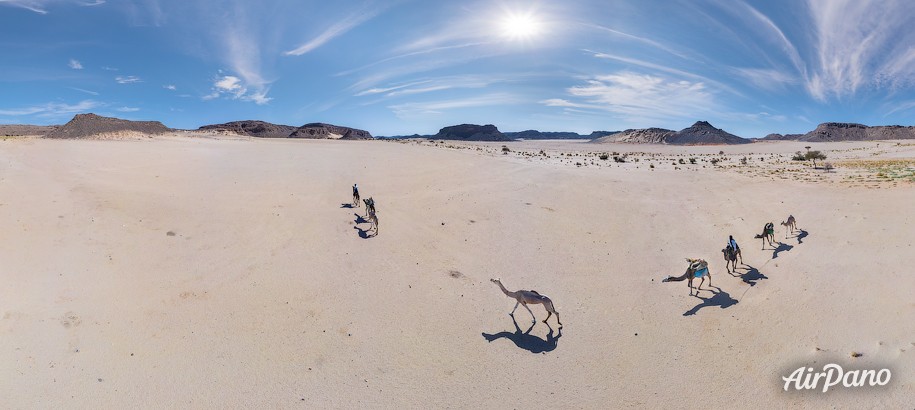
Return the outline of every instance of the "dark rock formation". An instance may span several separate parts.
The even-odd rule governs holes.
[[[443,128],[432,138],[436,139],[447,140],[476,141],[511,141],[512,139],[502,133],[493,125],[489,124],[485,125],[462,124]]]
[[[666,144],[669,138],[675,134],[675,131],[661,128],[648,128],[646,129],[629,129],[592,140],[596,143],[638,143],[661,144]]]
[[[594,131],[587,137],[590,139],[596,139],[616,134],[620,133],[622,131]]]
[[[157,121],[132,121],[109,117],[104,117],[90,113],[88,114],[78,114],[66,124],[47,134],[46,138],[59,138],[64,139],[87,138],[103,135],[121,135],[134,133],[138,134],[153,135],[166,133],[174,131]]]
[[[667,143],[677,145],[708,145],[731,144],[740,144],[751,143],[752,141],[734,135],[720,129],[714,127],[709,123],[705,121],[697,121],[693,125],[678,132],[673,136],[668,139]]]
[[[309,123],[298,128],[289,134],[289,138],[329,139],[342,139],[346,140],[373,139],[372,135],[367,131],[345,127],[322,123]]]
[[[0,124],[0,136],[43,136],[55,130],[60,126],[55,125],[49,126],[27,125],[21,124],[14,124],[4,125]]]
[[[206,125],[199,128],[200,130],[224,132],[255,137],[268,138],[286,138],[297,129],[295,126],[279,125],[257,120],[248,120],[246,121],[235,121],[222,124]]]
[[[572,132],[543,132],[536,130],[526,130],[519,132],[502,132],[507,137],[513,139],[537,140],[550,139],[588,139],[591,137]]]
[[[865,141],[899,139],[915,139],[915,127],[906,127],[897,125],[885,126],[878,126],[870,127],[865,125],[853,123],[842,123],[829,122],[818,125],[816,129],[801,136],[798,140],[810,142],[841,141]]]

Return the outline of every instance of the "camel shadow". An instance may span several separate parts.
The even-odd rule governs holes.
[[[798,244],[802,244],[803,243],[803,239],[807,237],[808,236],[808,232],[804,230],[799,230],[799,232],[796,236],[797,240],[798,240]]]
[[[532,353],[543,353],[552,351],[557,348],[558,340],[561,336],[562,327],[560,327],[556,336],[553,338],[553,328],[548,324],[549,331],[545,340],[537,336],[531,335],[530,333],[536,323],[532,324],[526,331],[522,332],[513,315],[512,317],[513,323],[516,329],[515,332],[504,331],[494,334],[488,334],[483,331],[482,336],[489,342],[502,338],[510,339],[515,345]]]
[[[751,286],[755,286],[759,280],[768,279],[768,277],[758,271],[755,267],[745,264],[747,272],[739,275],[731,275],[740,278],[744,281],[743,282],[748,284]]]
[[[779,246],[778,247],[774,249],[772,259],[776,259],[777,258],[779,253],[785,251],[790,251],[793,247],[794,246],[779,242]]]
[[[376,234],[374,233],[369,234],[370,230],[366,230],[362,229],[357,226],[353,226],[358,232],[359,237],[363,239],[368,239],[373,237],[376,236]]]
[[[696,295],[694,296],[704,301],[691,309],[683,313],[683,316],[695,315],[699,310],[705,307],[710,307],[717,306],[724,309],[738,303],[738,300],[734,299],[726,292],[715,286],[711,286],[718,290],[717,292],[713,291],[712,290],[713,296],[705,298]]]
[[[355,218],[356,217],[354,221],[355,221],[356,224],[368,223],[369,221],[364,218],[363,216],[356,213],[354,213]]]
[[[354,208],[354,205],[351,203],[343,203],[345,204],[341,204],[340,208],[345,208],[350,209]]]

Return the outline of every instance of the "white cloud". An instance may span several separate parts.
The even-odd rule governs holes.
[[[71,104],[52,102],[41,105],[10,109],[0,109],[0,115],[15,116],[28,116],[33,115],[39,117],[53,118],[85,112],[101,106],[102,104],[96,101],[90,100],[85,100],[75,104]]]
[[[79,70],[84,69],[82,65],[78,60],[74,59],[70,59],[68,63],[68,66],[73,69]]]
[[[120,84],[130,84],[134,83],[143,82],[142,81],[139,77],[130,75],[131,76],[119,76],[115,77],[115,81]]]
[[[117,68],[106,66],[105,66],[100,67],[104,70],[109,71],[119,71],[119,69]]]
[[[586,80],[585,84],[571,87],[566,90],[573,99],[564,99],[556,98],[540,101],[543,105],[560,107],[598,109],[615,114],[624,120],[631,122],[676,118],[694,118],[703,117],[717,109],[717,105],[711,92],[704,83],[681,80],[672,80],[657,76],[622,71],[614,74],[595,76]]]
[[[266,104],[273,99],[267,96],[267,89],[262,89],[250,90],[243,82],[241,78],[231,75],[223,75],[216,78],[213,84],[211,93],[203,96],[202,99],[206,101],[218,98],[223,96],[228,98],[253,102],[259,105]]]
[[[790,73],[774,69],[754,68],[734,68],[734,73],[753,84],[758,88],[771,91],[779,91],[785,89],[786,86],[799,83],[800,79]]]
[[[135,112],[140,110],[140,108],[132,107],[128,107],[124,106],[126,107],[120,107],[116,109],[117,111],[122,112]]]
[[[175,85],[174,85],[168,84],[170,85],[163,85],[163,88],[168,90],[175,91],[177,89]]]
[[[331,40],[349,31],[376,16],[381,10],[366,10],[363,8],[340,21],[332,25],[318,36],[294,49],[287,51],[283,54],[289,56],[300,56],[320,47]]]

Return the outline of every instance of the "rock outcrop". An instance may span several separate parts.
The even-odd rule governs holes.
[[[448,140],[473,141],[510,141],[513,139],[501,133],[494,125],[489,124],[485,125],[461,124],[442,128],[437,134],[431,137],[435,139]]]
[[[55,125],[49,126],[27,125],[21,124],[0,124],[0,137],[5,136],[43,136],[55,130],[60,126]]]
[[[681,145],[705,145],[740,144],[751,143],[752,141],[729,133],[721,129],[713,127],[711,124],[705,121],[697,121],[693,125],[678,132],[673,136],[668,139],[668,144]]]
[[[101,137],[138,136],[163,134],[174,131],[157,121],[133,121],[101,116],[91,113],[87,114],[77,114],[71,121],[47,134],[46,138],[73,139]]]
[[[682,145],[714,145],[751,143],[751,140],[745,139],[716,128],[704,121],[699,121],[691,126],[680,131],[658,128],[636,129],[628,129],[624,131],[595,139],[593,142],[600,143],[636,143]]]
[[[290,138],[329,139],[357,140],[362,139],[372,139],[373,137],[368,131],[322,123],[309,123],[297,128],[287,136]]]
[[[235,121],[222,124],[206,125],[199,128],[202,131],[214,131],[263,138],[286,138],[297,129],[293,126],[274,124],[267,122],[256,120],[247,120],[245,121]]]
[[[519,132],[502,132],[507,137],[513,139],[537,140],[554,139],[589,139],[590,137],[573,132],[543,132],[536,130],[526,130]]]

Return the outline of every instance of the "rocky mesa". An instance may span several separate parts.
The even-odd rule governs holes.
[[[65,139],[97,138],[112,137],[128,137],[158,135],[174,131],[157,121],[133,121],[101,116],[91,113],[86,114],[77,114],[67,123],[46,134],[46,138]]]

